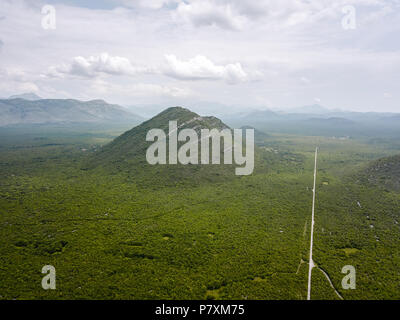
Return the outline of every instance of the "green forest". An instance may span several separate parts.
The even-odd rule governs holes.
[[[122,150],[115,147],[115,141],[128,137],[129,133],[106,145],[129,128],[102,130],[97,128],[90,131],[78,130],[1,130],[0,157],[0,299],[296,299],[306,299],[314,159],[315,146],[319,146],[319,155],[315,215],[314,244],[311,299],[400,299],[400,195],[397,188],[378,177],[373,179],[377,161],[400,153],[400,147],[388,139],[379,143],[367,138],[348,139],[267,132],[267,128],[258,128],[264,133],[257,138],[255,171],[251,176],[235,176],[221,166],[208,169],[196,167],[151,168],[139,159],[131,162],[121,159]],[[57,290],[43,290],[41,285],[43,265],[52,265],[56,268]],[[340,283],[345,275],[340,272],[345,265],[353,265],[357,271],[356,290],[345,290]],[[103,153],[111,148],[111,154]]]

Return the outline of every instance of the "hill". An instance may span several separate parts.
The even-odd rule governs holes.
[[[33,101],[19,98],[14,99],[6,99],[0,100],[0,126],[20,125],[70,123],[129,123],[136,124],[140,122],[142,118],[117,105],[109,104],[102,100],[94,100],[85,102],[71,99],[45,99]]]
[[[362,172],[361,176],[361,180],[380,187],[387,189],[387,190],[400,191],[400,155],[390,157],[382,158],[373,162]]]
[[[90,158],[84,168],[89,169],[106,170],[107,172],[120,173],[127,175],[138,183],[148,186],[177,184],[184,183],[193,183],[198,184],[204,181],[219,181],[234,177],[236,165],[190,165],[149,165],[146,159],[146,150],[154,142],[147,142],[146,139],[147,132],[152,129],[161,129],[168,134],[169,128],[169,121],[177,121],[179,130],[190,128],[194,129],[199,133],[201,129],[229,129],[229,127],[216,117],[203,117],[187,109],[180,107],[174,107],[165,110],[153,118],[126,132],[104,147]],[[224,150],[223,144],[221,142],[221,150]],[[223,157],[221,153],[221,163],[223,163]]]

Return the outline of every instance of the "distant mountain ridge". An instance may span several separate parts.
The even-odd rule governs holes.
[[[313,104],[315,105],[310,105],[294,108],[287,110],[283,111],[286,113],[292,113],[307,114],[311,114],[320,115],[332,112],[333,111],[329,109],[318,104]]]
[[[82,101],[71,99],[52,99],[30,100],[20,98],[0,99],[0,126],[20,125],[71,123],[127,123],[138,124],[143,118],[130,112],[119,105],[109,104],[102,100]]]
[[[221,117],[228,124],[234,126],[250,125],[263,131],[296,134],[311,135],[334,136],[346,136],[350,137],[359,136],[382,136],[393,135],[400,136],[400,113],[359,112],[327,109],[319,105],[314,105],[283,111],[262,110],[236,113]]]

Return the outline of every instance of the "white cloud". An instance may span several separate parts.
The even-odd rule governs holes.
[[[2,92],[1,96],[8,96],[21,93],[30,92],[38,93],[39,89],[37,85],[32,81],[30,76],[23,71],[19,69],[0,69],[0,92]]]
[[[217,65],[215,64],[205,56],[199,55],[186,61],[180,60],[174,55],[166,55],[165,58],[167,62],[167,69],[165,70],[165,74],[174,78],[184,80],[223,80],[230,84],[235,84],[240,82],[249,81],[249,76],[243,69],[240,63],[229,64],[225,65]]]
[[[181,2],[177,8],[176,12],[177,16],[183,19],[183,21],[188,22],[195,26],[217,26],[225,29],[238,30],[242,29],[247,19],[238,12],[236,11],[235,7],[229,3],[219,3],[215,1],[205,0],[199,1],[192,1],[189,3]]]
[[[103,54],[91,56],[87,58],[80,56],[74,57],[71,63],[58,65],[49,67],[47,73],[41,75],[44,77],[65,78],[65,76],[75,76],[83,78],[97,78],[102,75],[123,76],[137,76],[145,74],[159,75],[163,75],[180,80],[221,80],[229,84],[235,84],[251,80],[255,80],[260,76],[260,72],[252,72],[251,75],[243,69],[242,65],[238,62],[224,65],[217,65],[204,56],[198,55],[193,58],[186,61],[180,60],[174,55],[164,55],[165,59],[162,63],[155,67],[148,65],[133,65],[128,58],[117,56],[112,56],[107,53],[101,53]]]
[[[140,73],[149,72],[149,70],[145,68],[136,66],[133,65],[130,60],[124,57],[116,56],[112,56],[107,53],[103,53],[96,56],[91,56],[87,58],[81,56],[73,57],[71,64],[64,64],[57,66],[50,67],[48,74],[49,76],[62,77],[65,75],[70,75],[93,78],[101,74],[120,75],[133,75]]]

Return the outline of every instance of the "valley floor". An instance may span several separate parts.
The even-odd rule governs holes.
[[[3,144],[0,149],[0,299],[306,299],[314,156],[315,145],[320,147],[316,202],[313,259],[318,268],[313,269],[311,299],[369,299],[400,299],[400,194],[361,184],[351,175],[370,161],[397,152],[388,148],[378,147],[354,140],[340,141],[327,138],[274,135],[266,139],[260,150],[264,163],[252,176],[217,182],[205,181],[192,186],[180,185],[166,187],[146,186],[135,183],[135,177],[81,169],[80,162],[99,147],[97,137],[66,139],[36,140]],[[41,286],[43,265],[55,265],[57,278],[57,290],[43,290]],[[357,289],[345,291],[340,284],[344,275],[341,271],[344,265],[353,265],[357,272]]]

